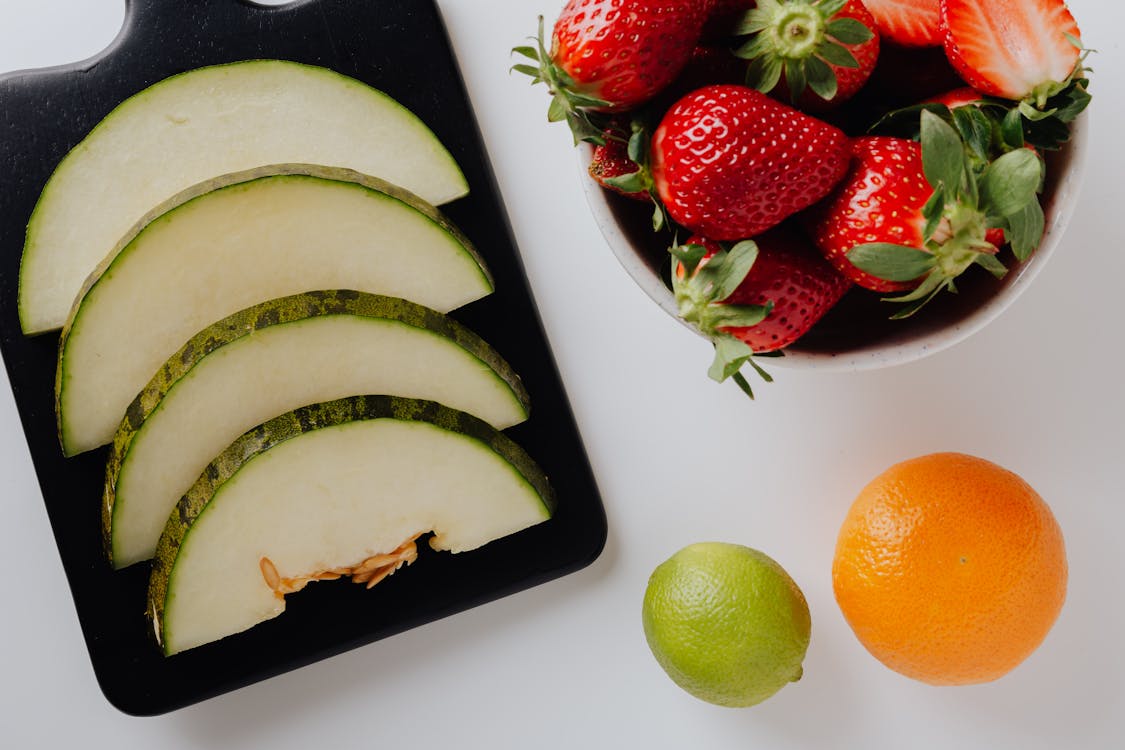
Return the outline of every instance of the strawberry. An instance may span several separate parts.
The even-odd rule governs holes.
[[[650,201],[649,185],[644,182],[642,165],[630,158],[628,151],[630,135],[626,125],[617,122],[603,133],[603,143],[595,147],[587,171],[593,179],[604,187],[627,197],[643,201]]]
[[[545,83],[553,97],[547,116],[550,121],[567,120],[577,140],[599,141],[602,130],[590,116],[590,112],[612,112],[628,110],[650,99],[675,79],[687,61],[700,38],[712,0],[569,0],[554,25],[549,53],[545,47],[541,17],[536,46],[518,46],[512,51],[534,61],[536,65],[514,65],[513,69],[531,76],[533,83]]]
[[[684,317],[702,326],[706,335],[729,334],[744,342],[758,354],[778,351],[794,343],[830,309],[851,286],[851,282],[835,270],[802,235],[785,224],[754,238],[759,253],[749,270],[731,293],[722,299],[712,299],[715,289],[688,289],[697,279],[685,279],[684,265],[676,261],[678,293]],[[770,308],[769,314],[759,323],[749,326],[722,325],[720,320],[705,320],[710,305],[756,305]],[[694,234],[684,245],[699,245],[706,250],[699,265],[705,265],[723,247],[717,242]]]
[[[983,100],[983,95],[978,91],[971,87],[961,87],[930,97],[923,103],[938,104],[942,105],[952,110],[967,106],[975,106],[980,104]]]
[[[862,0],[864,4],[874,19],[877,30],[883,39],[908,47],[941,47],[944,39],[944,28],[941,23],[940,0]]]
[[[735,33],[751,35],[734,53],[752,62],[746,82],[763,92],[787,90],[791,101],[805,108],[821,109],[836,105],[852,97],[863,87],[876,65],[880,43],[873,18],[860,0],[759,0],[755,9],[745,14]]]
[[[974,263],[1002,278],[1007,270],[996,257],[996,245],[1007,238],[1020,261],[1028,256],[1043,233],[1043,214],[1037,198],[1043,171],[1041,160],[1029,149],[1017,148],[983,165],[978,165],[959,133],[941,117],[927,110],[921,113],[921,142],[886,136],[865,136],[852,141],[853,169],[835,193],[814,211],[813,239],[827,259],[856,284],[880,292],[912,291],[891,301],[910,303],[894,317],[908,317],[944,288],[955,292],[954,279]],[[1003,237],[988,232],[998,226],[1006,232]]]
[[[651,142],[650,165],[654,188],[671,218],[689,230],[717,240],[737,240],[755,236],[826,196],[847,171],[850,156],[845,134],[835,127],[800,112],[753,89],[735,85],[706,86],[682,98],[666,114],[655,131]]]
[[[737,370],[754,355],[776,352],[799,340],[843,295],[852,285],[820,256],[802,235],[784,225],[729,249],[712,240],[697,236],[690,237],[685,245],[672,248],[674,259],[673,287],[681,317],[696,327],[714,343],[717,357],[710,374],[719,382],[731,376],[752,397],[752,391]]]
[[[918,285],[915,279],[896,281],[879,278],[856,267],[847,258],[848,251],[863,243],[891,243],[919,248],[924,247],[926,219],[921,211],[934,192],[923,174],[920,145],[916,141],[882,136],[868,136],[852,140],[852,152],[855,158],[850,173],[841,186],[815,214],[812,237],[824,256],[844,275],[859,286],[881,292],[903,291]]]
[[[1049,99],[1064,90],[1081,74],[1083,56],[1078,25],[1062,0],[941,0],[941,18],[945,29],[944,48],[951,63],[969,85],[985,94],[1026,103],[1042,110]]]

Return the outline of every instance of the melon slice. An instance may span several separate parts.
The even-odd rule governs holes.
[[[63,331],[56,388],[60,437],[65,454],[72,455],[110,442],[128,406],[165,360],[202,328],[242,309],[270,299],[317,289],[345,288],[405,298],[444,313],[492,292],[492,279],[467,239],[427,203],[382,181],[343,170],[303,165],[282,165],[263,178],[258,170],[222,177],[173,200],[163,213],[150,222],[94,277]]]
[[[158,545],[149,586],[147,611],[157,640],[169,655],[237,633],[282,613],[286,594],[312,580],[355,574],[362,580],[377,579],[412,559],[414,539],[432,530],[431,548],[453,552],[470,550],[548,519],[555,505],[551,488],[541,470],[519,446],[483,421],[432,402],[386,396],[359,396],[304,407],[276,418],[243,435],[210,464],[170,516]]]
[[[30,220],[21,264],[18,307],[21,325],[27,335],[62,327],[83,283],[125,234],[151,210],[186,188],[216,176],[276,163],[303,162],[346,167],[382,178],[438,205],[468,193],[467,183],[455,160],[421,120],[386,94],[327,69],[278,60],[255,60],[198,69],[163,80],[121,103],[65,157],[47,183]]]
[[[431,400],[471,413],[501,430],[527,419],[529,397],[515,371],[484,341],[449,317],[405,300],[348,291],[326,291],[300,294],[270,301],[239,312],[203,330],[168,360],[129,408],[115,436],[108,462],[103,505],[103,533],[112,563],[119,568],[151,557],[170,512],[212,459],[248,429],[300,406],[365,393],[387,393]]]

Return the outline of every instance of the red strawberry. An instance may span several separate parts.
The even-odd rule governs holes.
[[[826,196],[847,171],[849,156],[847,138],[842,131],[748,88],[734,85],[721,85],[702,88],[679,100],[661,121],[652,138],[650,161],[653,183],[669,215],[688,230],[719,240],[735,240],[755,236]]]
[[[648,189],[649,185],[645,184],[643,167],[629,157],[628,148],[629,131],[618,122],[604,133],[604,143],[595,147],[588,169],[590,176],[604,187],[627,197],[643,201],[651,201],[652,199]],[[627,181],[622,185],[622,178],[636,176],[637,185],[632,185]]]
[[[979,168],[957,131],[933,112],[921,112],[921,142],[886,136],[867,136],[853,140],[854,167],[836,192],[816,209],[812,228],[814,241],[828,260],[859,286],[883,292],[915,290],[894,300],[911,303],[898,317],[909,315],[944,288],[954,291],[953,279],[975,263],[1000,277],[1007,271],[996,257],[995,242],[1005,238],[987,234],[990,227],[1003,226],[1012,232],[1013,246],[1021,258],[1029,254],[1042,233],[1043,214],[1036,197],[1043,171],[1039,160],[1029,149],[1014,149]]]
[[[1080,30],[1063,0],[941,0],[942,21],[945,29],[944,47],[950,61],[967,83],[983,93],[1012,100],[1025,100],[1042,109],[1047,99],[1065,89],[1081,70],[1082,51],[1079,46]]]
[[[826,258],[844,275],[859,286],[881,292],[901,291],[917,287],[917,280],[889,281],[860,270],[848,260],[847,253],[855,246],[866,243],[890,243],[922,248],[925,242],[924,232],[926,221],[921,210],[934,192],[923,173],[920,144],[910,140],[879,136],[869,136],[852,140],[852,152],[855,157],[851,171],[838,190],[817,210],[813,230],[814,241]]]
[[[787,90],[789,100],[806,108],[822,109],[838,104],[852,97],[861,89],[874,70],[879,53],[880,41],[873,18],[860,0],[759,0],[756,8],[745,15],[736,33],[750,34],[749,38],[734,54],[752,61],[747,82],[763,92]]]
[[[979,104],[983,100],[983,95],[977,90],[970,87],[960,87],[929,98],[922,103],[931,103],[944,105],[951,110],[966,106],[975,105]]]
[[[711,1],[675,0],[569,0],[554,25],[549,53],[545,48],[541,21],[537,47],[517,47],[513,51],[536,62],[538,66],[516,65],[514,69],[532,76],[534,83],[545,82],[554,98],[548,116],[551,121],[567,119],[577,139],[597,140],[601,130],[589,119],[589,112],[611,112],[631,109],[651,98],[673,81],[689,58],[701,35]]]
[[[878,31],[883,38],[907,47],[934,47],[943,45],[944,29],[941,24],[940,0],[862,0],[873,17]]]
[[[706,288],[687,293],[683,266],[677,262],[677,285],[683,298],[681,310],[694,319],[706,335],[729,334],[749,345],[756,353],[769,353],[785,348],[799,339],[836,303],[851,286],[851,282],[835,270],[803,236],[783,225],[755,238],[758,249],[758,257],[733,292],[722,300],[709,300]],[[730,326],[714,320],[706,321],[706,305],[768,305],[771,311],[761,322],[751,326]],[[717,242],[695,235],[687,240],[687,245],[701,245],[706,251],[700,264],[704,266],[722,248]]]
[[[739,369],[748,362],[766,381],[771,379],[752,359],[755,354],[777,352],[800,338],[840,299],[850,286],[849,282],[824,261],[802,236],[784,227],[778,227],[752,240],[743,241],[728,249],[711,240],[696,236],[689,239],[688,244],[671,248],[674,258],[673,288],[682,319],[696,327],[711,340],[715,348],[715,359],[708,374],[718,382],[731,377],[752,398],[754,393]]]

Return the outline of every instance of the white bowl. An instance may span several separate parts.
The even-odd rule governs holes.
[[[911,319],[894,321],[888,319],[894,307],[878,300],[879,294],[855,288],[804,337],[785,350],[785,355],[770,363],[798,368],[845,371],[874,369],[916,361],[959,343],[994,320],[1028,287],[1058,247],[1078,199],[1088,155],[1088,112],[1072,123],[1072,140],[1060,151],[1048,155],[1048,181],[1042,198],[1047,221],[1046,233],[1037,251],[1022,265],[1009,258],[1009,273],[999,282],[981,268],[971,269],[957,280],[958,294],[942,293]],[[677,307],[666,279],[669,272],[668,233],[654,233],[650,224],[651,207],[608,191],[586,175],[581,175],[586,197],[593,216],[614,254],[635,282],[661,307],[678,320]],[[592,156],[592,146],[583,143],[579,149],[580,165],[584,173]]]

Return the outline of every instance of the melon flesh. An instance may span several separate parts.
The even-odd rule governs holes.
[[[284,611],[285,601],[264,579],[261,560],[268,559],[281,577],[294,578],[355,565],[375,555],[395,551],[405,541],[432,530],[431,547],[456,552],[470,550],[550,518],[551,502],[544,491],[546,479],[534,480],[485,440],[426,421],[391,416],[327,426],[303,433],[250,457],[235,467],[227,467],[237,444],[213,465],[221,483],[211,491],[212,480],[202,477],[172,516],[161,539],[149,592],[149,617],[167,655],[241,632]]]
[[[92,283],[64,330],[56,385],[60,437],[65,454],[74,455],[111,441],[127,407],[165,360],[201,329],[238,311],[269,299],[317,289],[348,289],[405,298],[444,313],[492,292],[491,280],[468,241],[431,209],[389,187],[300,175],[262,177],[212,190],[168,211],[141,230]]]
[[[106,481],[107,527],[113,564],[120,568],[151,557],[169,514],[212,459],[248,429],[300,406],[362,393],[386,393],[431,400],[470,413],[501,429],[523,421],[528,415],[527,395],[514,372],[489,346],[448,318],[403,301],[358,294],[355,304],[348,298],[319,308],[341,311],[265,324],[201,357],[184,373],[180,363],[210,342],[244,326],[237,320],[217,324],[198,334],[186,348],[172,357],[136,401],[115,437]],[[298,314],[319,304],[308,294],[265,303],[231,317],[247,321],[273,321],[293,310]],[[456,332],[460,342],[446,333]]]
[[[87,277],[148,211],[190,186],[213,177],[275,163],[304,162],[346,167],[382,178],[439,205],[468,193],[467,183],[454,159],[423,122],[392,98],[360,82],[323,68],[276,60],[257,60],[197,69],[154,84],[119,105],[66,156],[46,184],[30,221],[20,270],[19,313],[23,333],[30,334],[61,328]]]

